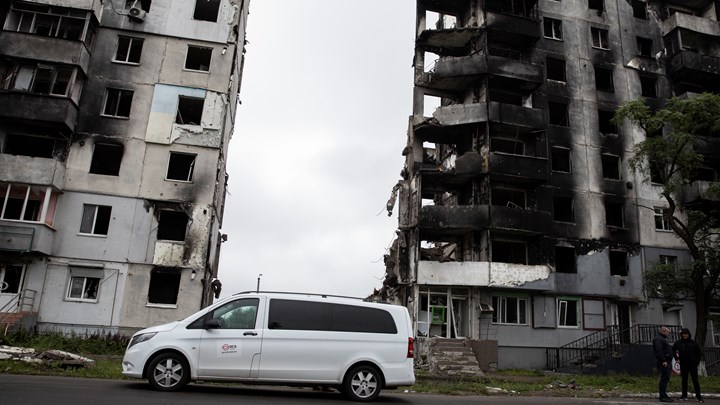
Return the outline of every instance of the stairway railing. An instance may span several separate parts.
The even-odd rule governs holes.
[[[12,317],[15,313],[24,312],[32,312],[34,305],[34,301],[37,294],[37,290],[25,289],[20,293],[12,298],[4,305],[0,309],[0,325],[6,324],[3,333],[6,334],[10,325],[5,322]]]

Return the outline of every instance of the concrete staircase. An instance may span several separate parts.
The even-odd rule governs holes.
[[[460,339],[452,339],[434,338],[429,341],[428,363],[432,372],[439,375],[452,376],[460,376],[475,377],[484,375],[480,368],[476,357],[472,349],[465,344],[464,340]]]

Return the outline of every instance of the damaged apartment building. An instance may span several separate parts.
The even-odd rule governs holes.
[[[248,0],[10,0],[0,4],[0,306],[0,322],[18,322],[44,330],[82,333],[129,332],[150,325],[182,318],[209,304],[219,292],[218,267],[220,245],[227,236],[220,234],[227,183],[226,164],[242,73]]]
[[[628,167],[633,145],[643,140],[646,134],[627,123],[618,128],[610,122],[615,110],[626,100],[643,98],[654,108],[671,96],[692,97],[693,93],[720,91],[720,30],[718,1],[702,0],[417,0],[413,105],[404,152],[405,165],[387,208],[398,207],[399,230],[386,259],[386,278],[378,296],[407,306],[413,318],[420,353],[426,350],[429,339],[439,337],[493,343],[499,368],[546,368],[548,350],[609,329],[631,331],[639,325],[681,325],[694,329],[695,318],[692,300],[673,306],[643,294],[642,271],[660,262],[681,265],[689,262],[689,254],[661,216],[665,205],[658,185],[646,181]],[[720,164],[716,148],[694,185],[699,191],[716,179]],[[702,199],[702,192],[687,191],[685,199]]]

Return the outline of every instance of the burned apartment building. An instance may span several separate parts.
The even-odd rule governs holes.
[[[408,127],[404,170],[388,207],[398,206],[399,230],[386,259],[386,278],[378,296],[407,306],[413,318],[420,354],[427,350],[430,337],[456,338],[496,344],[498,368],[546,368],[548,348],[556,348],[600,331],[629,330],[638,325],[670,324],[695,328],[693,301],[673,306],[643,294],[642,271],[659,262],[684,264],[690,256],[663,219],[660,189],[627,166],[634,147],[646,134],[627,123],[619,128],[610,122],[616,108],[626,100],[643,98],[654,108],[670,97],[720,90],[720,4],[707,0],[417,0],[413,108]],[[699,190],[718,177],[717,148],[704,176],[694,183]],[[688,192],[686,198],[702,198],[702,192]]]
[[[227,184],[226,163],[242,74],[248,0],[11,0],[0,5],[0,284],[0,317],[16,319],[44,330],[84,333],[128,332],[153,324],[180,319],[209,304],[219,290],[218,269],[219,249],[225,236],[220,233]]]

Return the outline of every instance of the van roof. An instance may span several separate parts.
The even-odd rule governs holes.
[[[281,296],[285,295],[290,296],[294,295],[297,296],[313,297],[326,298],[335,298],[365,302],[379,303],[382,304],[388,302],[379,301],[375,301],[367,298],[363,298],[350,296],[337,295],[320,293],[296,292],[280,291],[266,291],[250,290],[252,291],[247,291],[239,292],[232,295],[235,296],[242,295],[259,294]]]

